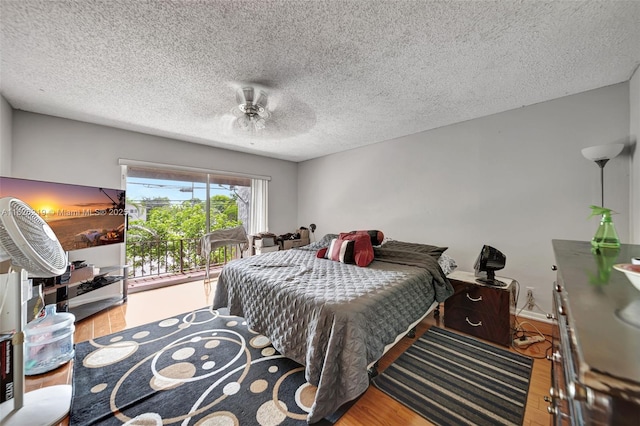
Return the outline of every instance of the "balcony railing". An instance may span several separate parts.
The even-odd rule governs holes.
[[[200,254],[200,238],[186,239],[142,241],[128,241],[126,245],[126,255],[129,266],[129,278],[138,278],[176,274],[184,274],[196,271],[204,271],[206,267],[206,258]],[[209,267],[222,265],[239,256],[237,245],[222,246],[211,252]]]

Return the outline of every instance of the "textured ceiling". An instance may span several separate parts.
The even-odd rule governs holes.
[[[152,1],[61,1],[1,0],[0,91],[14,108],[289,160],[300,161],[629,80],[640,61],[640,2],[636,1],[467,1]],[[271,116],[264,130],[253,134],[233,127],[236,87],[251,82],[267,89]]]

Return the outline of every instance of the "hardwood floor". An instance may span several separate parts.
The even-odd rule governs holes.
[[[213,283],[209,285],[199,281],[133,294],[131,294],[126,304],[116,306],[76,323],[74,339],[76,343],[163,319],[171,316],[209,305],[211,301]],[[385,426],[392,425],[428,425],[432,424],[372,386],[365,393],[336,424],[336,426],[375,425]],[[525,350],[516,351],[535,358],[523,425],[528,426],[536,426],[549,425],[551,419],[546,410],[548,404],[543,400],[550,387],[550,362],[545,359],[546,352],[550,345],[549,341],[533,345]],[[71,383],[72,362],[44,375],[26,377],[26,392],[46,386]],[[412,343],[414,339],[404,338],[380,360],[379,371],[383,371]],[[417,326],[417,334],[422,335],[432,324],[446,329],[441,319],[434,318],[432,313]],[[547,336],[551,336],[551,324],[529,321],[524,326],[530,331],[534,326]],[[61,425],[68,426],[68,420],[64,420]]]

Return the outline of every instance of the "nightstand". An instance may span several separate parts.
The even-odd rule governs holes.
[[[477,282],[473,272],[455,271],[447,276],[454,289],[454,294],[445,300],[444,322],[447,327],[487,340],[506,346],[510,346],[512,341],[512,331],[515,326],[515,285],[513,279],[496,277],[500,281],[504,282],[508,285],[503,287],[488,286]]]

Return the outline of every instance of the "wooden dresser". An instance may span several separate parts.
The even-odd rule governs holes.
[[[445,311],[444,320],[446,326],[505,346],[511,346],[515,317],[515,285],[512,279],[495,277],[508,285],[504,287],[497,287],[484,285],[476,282],[476,278],[472,272],[455,271],[448,275],[449,280],[454,288],[454,294],[445,301]]]
[[[622,273],[612,268],[615,263],[630,263],[632,257],[640,257],[640,245],[622,244],[619,249],[607,249],[593,250],[589,241],[552,240],[558,273],[553,292],[555,328],[554,326],[553,352],[548,357],[552,362],[551,374],[552,378],[548,410],[554,417],[553,425],[631,425],[636,426],[640,424],[640,293]]]

